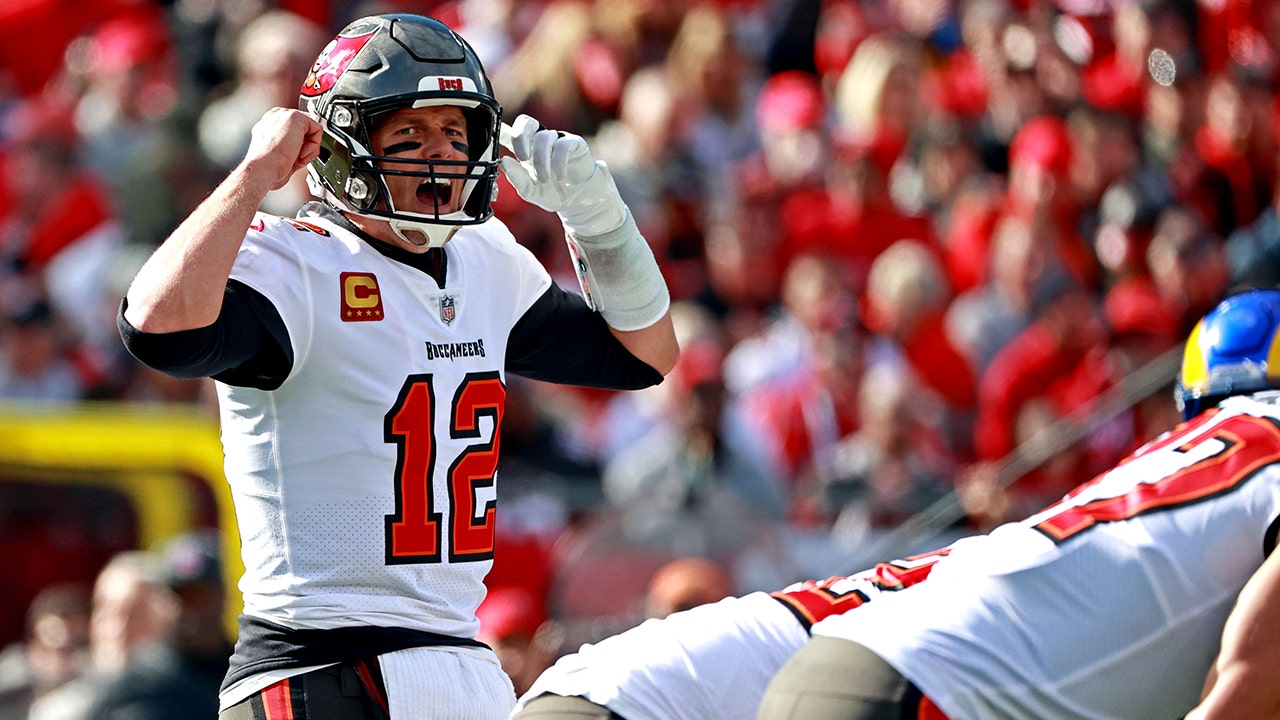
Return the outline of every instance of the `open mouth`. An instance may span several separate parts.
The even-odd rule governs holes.
[[[416,192],[417,199],[422,203],[432,207],[436,213],[444,212],[449,208],[453,190],[452,184],[447,180],[426,180],[419,185]]]

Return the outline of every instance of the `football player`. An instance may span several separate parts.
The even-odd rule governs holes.
[[[507,372],[553,382],[617,389],[643,388],[660,382],[678,358],[666,283],[605,167],[578,136],[547,130],[525,115],[508,128],[479,59],[465,41],[439,21],[410,14],[365,17],[347,25],[319,56],[301,90],[299,109],[274,108],[257,123],[246,157],[140,268],[119,310],[118,323],[127,348],[144,363],[174,375],[216,379],[228,479],[235,502],[246,570],[240,584],[246,606],[220,700],[223,720],[274,717],[505,718],[516,698],[492,651],[476,641],[476,612],[494,553],[497,465]],[[490,209],[500,166],[521,197],[561,217],[585,293],[564,293]],[[291,219],[256,212],[265,195],[304,168],[317,201]],[[499,159],[504,139],[513,154]]]
[[[774,593],[756,592],[715,602],[646,621],[636,627],[566,655],[541,674],[519,702],[511,718],[521,720],[607,720],[614,717],[629,720],[749,720],[754,717],[766,684],[786,659],[803,645],[813,624],[830,615],[844,612],[922,581],[948,549],[887,563],[855,575],[799,583]]]
[[[1280,509],[1280,377],[1280,290],[1254,290],[1228,297],[1200,321],[1187,341],[1177,394],[1186,421],[1041,512],[978,537],[959,541],[922,583],[851,613],[835,614],[814,625],[812,639],[781,667],[767,688],[757,717],[857,720],[910,717],[989,718],[1271,718],[1280,706],[1280,684],[1275,680],[1280,560],[1274,552]]]
[[[748,720],[752,718],[921,718],[1180,718],[1205,697],[1188,718],[1273,717],[1280,704],[1273,637],[1280,631],[1280,561],[1268,558],[1280,514],[1280,391],[1280,324],[1280,290],[1233,295],[1200,322],[1188,341],[1176,397],[1188,421],[1035,516],[913,559],[885,564],[859,575],[733,598],[650,621],[559,659],[519,701],[512,720]]]

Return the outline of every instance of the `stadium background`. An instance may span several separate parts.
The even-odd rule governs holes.
[[[63,579],[89,582],[112,554],[201,529],[219,533],[229,583],[238,575],[236,534],[226,497],[208,384],[157,377],[123,355],[111,317],[134,267],[241,156],[250,126],[270,104],[291,104],[311,59],[345,21],[368,12],[412,11],[441,17],[477,47],[509,119],[521,112],[586,137],[609,164],[668,278],[685,355],[672,377],[655,391],[619,396],[513,380],[504,430],[499,558],[490,585],[521,592],[528,623],[558,622],[564,647],[640,619],[650,577],[671,558],[710,556],[742,592],[845,571],[1033,510],[1174,423],[1170,391],[1179,342],[1194,321],[1234,284],[1277,284],[1280,228],[1276,212],[1280,3],[1233,0],[977,0],[601,0],[589,1],[23,0],[0,8],[0,402],[0,551],[7,573],[0,599],[0,642],[20,639],[26,607],[39,588]],[[574,284],[555,220],[526,206],[504,184],[497,212],[567,288]],[[289,214],[306,198],[299,184],[272,195],[264,209]]]

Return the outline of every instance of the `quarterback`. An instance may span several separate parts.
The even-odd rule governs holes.
[[[485,577],[492,564],[497,517],[496,478],[507,371],[552,382],[618,389],[642,388],[660,382],[678,358],[666,283],[606,169],[580,137],[544,129],[526,115],[505,126],[488,78],[470,45],[440,22],[413,14],[364,17],[345,27],[320,55],[301,89],[299,109],[274,108],[257,123],[246,157],[140,268],[121,305],[118,321],[126,346],[141,361],[177,376],[214,378],[218,393],[227,478],[234,496],[246,571],[240,583],[245,607],[220,702],[223,720],[274,717],[505,718],[516,698],[492,651],[474,639]],[[561,217],[588,295],[562,291],[490,209],[500,167],[522,198]],[[257,212],[265,195],[305,167],[315,197],[294,219]]]

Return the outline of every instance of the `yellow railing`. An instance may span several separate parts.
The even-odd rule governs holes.
[[[193,478],[206,484],[215,502],[219,532],[222,542],[223,570],[228,590],[227,630],[232,634],[241,605],[236,585],[243,571],[236,521],[228,487],[223,476],[223,456],[216,420],[209,413],[179,406],[100,403],[41,405],[0,402],[0,468],[12,471],[27,481],[107,487],[128,499],[137,517],[139,548],[154,548],[171,537],[194,530],[199,519],[189,484]]]

